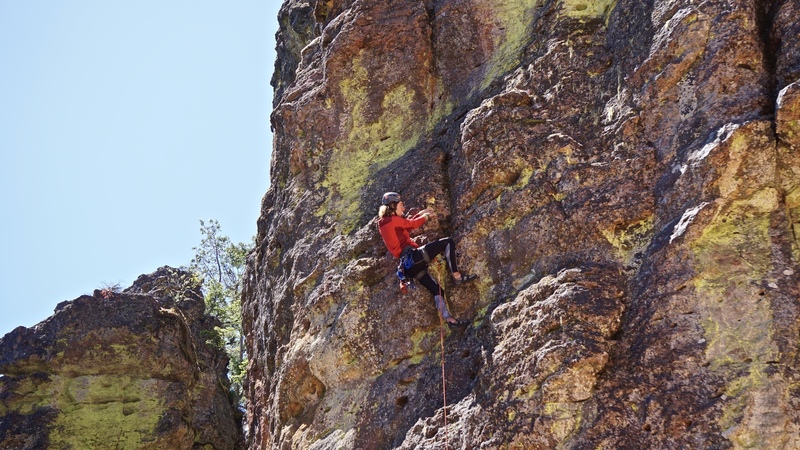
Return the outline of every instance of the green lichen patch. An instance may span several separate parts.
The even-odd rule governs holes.
[[[131,448],[153,439],[155,435],[155,429],[165,410],[162,401],[164,388],[156,388],[161,382],[154,380],[131,380],[125,377],[81,377],[70,383],[69,389],[70,395],[75,403],[71,404],[74,409],[67,408],[68,405],[61,405],[62,413],[57,420],[58,425],[51,434],[51,443],[72,443],[74,448],[85,446],[96,448],[110,442],[116,442],[120,448]]]
[[[748,200],[734,202],[727,212],[718,215],[703,231],[702,235],[691,246],[698,263],[696,269],[699,274],[694,281],[703,315],[702,323],[706,334],[707,346],[706,357],[713,371],[731,362],[751,361],[762,361],[771,359],[775,351],[771,336],[772,311],[768,301],[764,301],[765,278],[772,269],[769,230],[770,219],[767,212],[777,207],[777,193],[767,188]]]
[[[50,382],[40,386],[41,392],[32,397],[40,399],[38,407],[51,406],[60,412],[51,427],[50,441],[53,448],[141,448],[145,442],[155,441],[156,427],[165,410],[163,402],[166,391],[165,382],[156,380],[135,380],[125,376],[96,375],[71,378],[54,375]]]
[[[584,20],[593,19],[606,19],[616,4],[616,0],[562,0],[563,13],[567,16],[572,18]]]
[[[536,10],[544,4],[543,0],[496,0],[492,2],[482,2],[475,7],[481,9],[475,16],[492,23],[492,40],[493,50],[490,58],[485,67],[483,80],[477,90],[484,91],[495,79],[506,74],[511,69],[519,63],[520,53],[530,41],[530,30]]]
[[[340,92],[347,106],[351,109],[350,120],[347,126],[347,137],[341,140],[339,147],[333,149],[326,177],[321,184],[329,191],[328,203],[315,214],[320,215],[333,211],[337,212],[345,232],[351,231],[361,213],[359,194],[373,173],[381,170],[416,146],[424,133],[429,131],[428,117],[418,117],[410,112],[416,110],[412,105],[419,100],[413,88],[403,84],[396,85],[383,94],[379,116],[375,117],[366,112],[369,99],[369,79],[363,55],[352,59],[351,72],[339,85]]]
[[[778,194],[775,189],[767,188],[758,192],[748,199],[733,202],[730,206],[722,210],[703,231],[701,237],[690,244],[699,264],[699,277],[694,281],[698,288],[716,296],[727,298],[721,290],[732,287],[736,283],[742,284],[751,281],[761,281],[764,276],[772,270],[769,231],[770,213],[778,208]]]
[[[797,440],[792,433],[786,433],[787,423],[791,420],[786,413],[794,409],[789,402],[793,397],[793,388],[775,368],[774,364],[754,361],[746,364],[735,366],[739,371],[736,376],[730,378],[722,393],[722,412],[717,421],[724,437],[730,440],[734,448],[757,448],[761,449],[784,448],[798,448],[790,442]]]
[[[425,340],[429,340],[433,336],[434,332],[430,330],[420,329],[415,329],[411,336],[413,347],[411,358],[408,360],[412,364],[419,364],[428,354],[425,350],[426,345],[423,345]]]
[[[364,385],[356,383],[348,385],[343,389],[333,389],[326,392],[319,407],[325,414],[319,426],[322,431],[309,437],[309,443],[324,440],[328,442],[346,442],[351,437],[358,419],[358,415],[362,412],[363,405],[361,401],[369,395]],[[332,448],[350,448],[347,446],[339,447],[335,446]]]
[[[49,378],[23,376],[18,378],[4,377],[3,383],[0,387],[5,394],[0,401],[0,415],[5,415],[9,410],[24,415],[29,415],[34,413],[38,409],[42,407],[50,406],[48,388],[49,382]]]
[[[517,389],[514,393],[514,397],[520,399],[527,401],[532,399],[537,393],[540,394],[541,392],[541,385],[537,382],[533,382],[528,384]]]
[[[564,441],[579,429],[582,419],[582,405],[569,402],[552,402],[543,404],[543,417],[549,418],[549,433],[560,442]]]
[[[792,249],[794,260],[796,261],[800,260],[800,189],[794,189],[786,194],[785,203],[788,213],[788,217],[790,221],[791,231],[794,238]]]
[[[600,231],[606,239],[614,248],[617,258],[626,265],[632,264],[636,253],[643,251],[649,243],[649,237],[652,234],[654,219],[652,215],[630,224],[618,225],[600,229]]]
[[[753,399],[763,394],[766,364],[776,360],[779,352],[773,338],[773,312],[765,291],[768,287],[770,274],[773,269],[770,238],[770,214],[779,207],[777,191],[766,187],[748,199],[735,201],[720,210],[696,241],[690,244],[696,260],[694,285],[706,343],[705,357],[710,370],[728,381],[722,415],[717,421],[723,430],[734,429],[729,438],[735,435],[740,444],[746,443],[754,430],[750,429]]]

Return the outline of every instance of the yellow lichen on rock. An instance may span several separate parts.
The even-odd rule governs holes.
[[[160,394],[166,393],[169,382],[160,380],[134,380],[124,376],[82,376],[69,379],[58,377],[52,385],[63,391],[57,396],[60,413],[50,433],[50,443],[55,447],[82,448],[147,448],[146,443],[156,435],[156,428],[166,411]],[[188,427],[184,427],[182,439],[187,445],[191,445],[193,437]]]
[[[412,364],[419,364],[428,354],[421,344],[422,344],[425,339],[430,337],[434,332],[429,330],[421,329],[415,329],[410,338],[413,346],[409,361]]]
[[[694,281],[706,344],[705,358],[710,370],[729,380],[724,392],[723,413],[718,422],[724,433],[738,448],[746,448],[760,442],[758,448],[766,448],[775,443],[767,437],[759,437],[759,429],[771,427],[758,417],[764,412],[755,399],[765,396],[773,397],[771,408],[786,409],[782,395],[771,395],[769,391],[773,385],[767,372],[767,366],[779,358],[779,349],[773,338],[775,317],[767,294],[773,284],[769,277],[774,269],[770,250],[770,214],[779,207],[778,192],[772,188],[764,188],[748,199],[735,201],[718,213],[691,246],[698,264],[694,269],[700,274]]]
[[[530,30],[536,10],[542,6],[544,0],[528,0],[524,1],[512,0],[498,0],[491,2],[476,2],[475,7],[479,12],[475,17],[488,21],[493,21],[492,27],[492,49],[491,56],[484,70],[483,82],[476,88],[482,92],[498,77],[506,73],[513,67],[519,63],[519,55],[523,48],[530,43]]]
[[[610,13],[616,5],[616,0],[562,0],[562,5],[564,14],[571,18],[582,19],[593,19],[600,18],[605,19]]]
[[[381,170],[416,146],[423,134],[428,131],[428,118],[409,114],[414,102],[418,100],[413,89],[402,84],[392,87],[383,96],[379,115],[373,118],[367,110],[369,81],[369,75],[364,65],[364,56],[360,55],[352,60],[352,74],[339,83],[339,90],[351,110],[349,121],[346,125],[346,137],[340,141],[341,145],[333,149],[326,177],[321,184],[330,191],[323,212],[337,211],[345,232],[351,231],[361,212],[359,193],[374,172]]]
[[[649,238],[652,234],[654,217],[652,214],[640,220],[629,224],[617,225],[613,225],[599,230],[606,239],[612,246],[619,261],[626,265],[633,264],[636,254],[644,250],[649,243]]]
[[[73,377],[51,373],[47,380],[36,383],[26,380],[19,384],[15,390],[20,396],[18,401],[9,405],[12,410],[20,414],[30,414],[40,408],[52,408],[60,412],[51,426],[49,437],[51,447],[60,448],[147,448],[145,442],[155,442],[156,428],[166,411],[163,399],[170,382],[151,379],[142,380],[120,375],[85,375]],[[193,438],[187,427],[184,433],[187,447],[191,445]]]
[[[792,250],[795,261],[800,261],[800,188],[799,188],[787,193],[785,197],[785,204],[787,211],[788,218],[790,222],[791,231],[794,238]]]
[[[771,358],[775,350],[769,332],[773,314],[767,301],[762,301],[766,284],[765,278],[773,268],[770,255],[769,218],[767,212],[777,208],[777,192],[769,188],[760,191],[750,199],[735,202],[725,211],[718,214],[691,245],[698,263],[695,269],[699,274],[694,280],[695,289],[703,301],[700,305],[707,342],[706,357],[712,368],[716,369],[728,363],[731,356],[735,354],[734,360],[764,361]]]

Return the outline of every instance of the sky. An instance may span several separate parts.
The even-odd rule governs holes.
[[[236,242],[248,242],[255,234],[261,199],[269,186],[269,163],[272,139],[269,124],[278,11],[282,0],[190,0],[120,2],[103,0],[0,0],[0,260],[0,337],[21,325],[29,327],[51,316],[56,305],[107,286],[129,287],[139,275],[153,272],[161,266],[188,266],[201,239],[199,220],[217,219],[223,233]]]

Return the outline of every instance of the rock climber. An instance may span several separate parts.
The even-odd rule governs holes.
[[[452,238],[448,237],[420,246],[410,238],[409,232],[422,226],[433,211],[427,208],[420,211],[411,210],[409,218],[405,218],[405,206],[399,194],[395,192],[388,192],[383,195],[378,214],[378,223],[379,231],[389,252],[401,261],[397,270],[407,278],[412,278],[418,281],[433,294],[436,307],[449,327],[463,327],[470,324],[468,320],[460,321],[452,317],[445,301],[445,291],[428,272],[428,265],[431,260],[440,254],[444,253],[447,264],[456,284],[462,284],[475,280],[477,275],[463,274],[458,270],[455,244]]]

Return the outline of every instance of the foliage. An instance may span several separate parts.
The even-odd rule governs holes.
[[[118,282],[113,284],[107,283],[103,283],[102,287],[99,289],[99,293],[102,298],[107,299],[113,299],[118,294],[123,291],[122,290],[121,284]]]
[[[254,246],[253,241],[249,244],[233,243],[230,238],[221,233],[219,223],[213,219],[207,222],[200,220],[202,239],[199,246],[193,248],[195,255],[188,269],[204,277],[203,288],[207,313],[216,317],[221,321],[222,325],[216,329],[218,336],[211,342],[223,345],[230,359],[229,368],[232,393],[240,404],[243,394],[242,387],[247,363],[242,332],[241,303],[242,282],[247,256]]]

